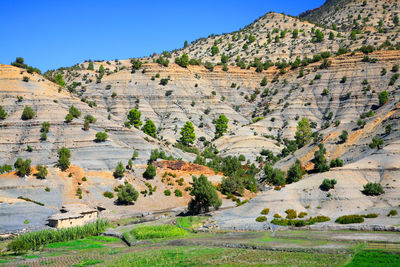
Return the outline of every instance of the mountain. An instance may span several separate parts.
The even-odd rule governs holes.
[[[220,213],[218,220],[228,228],[243,223],[247,227],[264,205],[270,205],[271,213],[281,213],[290,208],[307,211],[310,216],[323,215],[334,217],[367,211],[383,214],[399,205],[399,120],[399,79],[400,45],[397,40],[399,29],[395,18],[399,12],[398,1],[331,1],[315,10],[304,12],[298,18],[270,12],[239,31],[221,35],[211,35],[188,44],[184,48],[149,57],[109,61],[89,61],[47,72],[43,75],[13,66],[0,65],[0,104],[8,114],[0,123],[0,164],[13,165],[17,158],[32,159],[32,165],[43,164],[50,169],[49,178],[43,181],[31,176],[19,179],[13,171],[0,176],[5,182],[0,187],[1,205],[12,211],[14,205],[29,205],[17,197],[21,196],[45,203],[38,226],[42,225],[45,218],[64,203],[74,202],[106,206],[108,211],[119,210],[119,216],[128,211],[102,195],[128,180],[144,193],[150,183],[160,189],[152,195],[142,194],[138,203],[129,212],[156,211],[186,206],[191,196],[186,191],[182,200],[174,196],[167,198],[163,191],[183,190],[192,183],[191,176],[205,174],[219,185],[223,176],[233,179],[238,195],[244,187],[242,200],[251,198],[255,187],[266,190],[241,208]],[[270,164],[286,173],[297,161],[306,173],[300,181],[281,186],[272,185],[263,167]],[[320,143],[324,145],[327,163],[341,159],[344,165],[316,174],[314,155]],[[142,176],[149,162],[153,161],[156,149],[165,153],[155,158],[180,160],[178,164],[157,165],[157,176],[151,181]],[[71,168],[61,172],[56,166],[58,159],[57,150],[64,146],[71,150]],[[300,123],[305,118],[309,121],[312,136],[303,145],[294,139]],[[187,122],[192,122],[196,139],[191,147],[180,144],[181,130]],[[124,178],[113,179],[113,172],[119,162],[127,165],[135,150],[139,154],[133,161],[133,170],[127,170]],[[378,197],[370,197],[361,192],[367,182],[380,183],[386,193]],[[126,122],[131,109],[140,110],[142,125],[136,128]],[[337,179],[335,192],[328,194],[319,188],[323,179]],[[216,134],[221,114],[228,118],[227,131],[221,136]],[[155,123],[157,133],[151,137],[142,127],[148,119]],[[22,120],[21,115],[27,105],[37,113],[31,120]],[[65,119],[73,105],[82,114],[69,122]],[[228,216],[241,214],[246,206],[251,211],[240,223]],[[41,138],[42,122],[51,123],[46,139]],[[184,185],[167,178],[169,171],[184,179]],[[96,139],[97,132],[105,132],[109,137],[104,143]],[[84,118],[89,114],[97,120],[88,128]],[[48,197],[42,192],[46,186],[58,193]],[[241,157],[242,166],[237,165],[229,156]],[[82,199],[74,192],[81,187],[84,191]],[[232,205],[225,195],[220,194],[224,199],[224,206]],[[83,183],[82,177],[87,177],[90,183]],[[344,132],[349,133],[346,139],[341,138]]]

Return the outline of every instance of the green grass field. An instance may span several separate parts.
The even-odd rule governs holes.
[[[191,228],[195,225],[197,225],[206,219],[208,217],[198,216],[189,216],[185,217],[181,217],[176,220],[176,225],[180,227],[187,228]]]
[[[400,253],[398,250],[397,254],[387,252],[379,250],[363,250],[359,252],[358,252],[352,260],[346,267],[361,267],[366,266],[364,267],[375,266],[400,266]]]

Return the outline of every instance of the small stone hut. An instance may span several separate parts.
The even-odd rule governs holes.
[[[68,204],[70,205],[65,205],[60,209],[61,213],[55,214],[48,218],[48,225],[55,228],[65,228],[75,226],[81,226],[85,224],[98,218],[98,211],[83,204]]]

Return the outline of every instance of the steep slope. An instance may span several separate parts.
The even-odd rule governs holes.
[[[63,146],[71,149],[72,153],[71,161],[84,168],[99,170],[103,169],[108,170],[113,169],[119,161],[126,163],[131,156],[135,147],[139,152],[139,158],[136,163],[141,164],[146,163],[152,149],[163,148],[168,154],[188,160],[192,159],[180,151],[166,147],[151,137],[147,137],[149,141],[145,140],[146,135],[142,132],[135,129],[128,129],[112,120],[107,120],[107,113],[96,107],[91,108],[85,103],[63,91],[58,92],[58,86],[46,80],[38,74],[30,74],[18,68],[0,64],[0,97],[3,108],[8,112],[8,117],[0,122],[0,133],[2,137],[0,143],[0,150],[2,154],[0,164],[13,164],[18,157],[31,158],[34,165],[39,164],[53,165],[57,160],[56,150]],[[65,123],[65,117],[73,104],[83,115],[69,123]],[[21,115],[25,106],[31,106],[37,115],[32,120],[22,120]],[[97,120],[88,131],[83,130],[84,115],[93,115]],[[99,131],[107,130],[110,137],[108,141],[101,143],[95,142],[95,134]],[[49,122],[51,126],[46,140],[40,140],[42,122]],[[27,152],[27,144],[33,148],[32,152]],[[30,77],[28,82],[23,81],[23,76]],[[20,102],[17,97],[22,97]]]

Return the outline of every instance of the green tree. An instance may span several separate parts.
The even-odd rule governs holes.
[[[260,84],[262,86],[266,86],[268,82],[267,79],[267,78],[268,77],[264,76]]]
[[[71,154],[70,150],[64,147],[63,147],[57,151],[59,159],[58,161],[58,165],[62,171],[65,171],[70,165],[69,157],[70,158],[71,156]]]
[[[48,174],[48,171],[46,166],[42,165],[37,165],[36,168],[38,171],[39,172],[35,175],[40,179],[45,179]]]
[[[134,127],[138,129],[142,124],[141,117],[141,112],[135,108],[130,110],[128,115],[127,117],[129,121],[130,124],[134,126]]]
[[[393,22],[396,26],[399,25],[399,17],[396,15],[395,17],[394,15]]]
[[[182,67],[187,67],[189,64],[189,56],[185,53],[184,52],[180,59],[180,64],[178,64]]]
[[[227,55],[223,54],[221,56],[221,62],[224,64],[228,62],[229,58]]]
[[[315,151],[314,154],[314,160],[313,158],[314,164],[314,171],[317,172],[324,172],[329,171],[330,168],[325,157],[326,151],[323,144],[318,144],[319,150]]]
[[[370,182],[365,185],[364,184],[364,188],[363,193],[367,195],[370,195],[374,196],[379,195],[384,193],[384,191],[382,185],[378,183],[372,183]]]
[[[210,207],[217,209],[221,206],[222,202],[219,198],[216,190],[212,183],[208,181],[207,177],[202,174],[199,178],[193,177],[193,184],[191,194],[194,198],[191,199],[188,205],[188,209],[191,213],[196,214],[200,213],[203,211],[208,212]]]
[[[281,186],[285,184],[286,182],[285,173],[279,169],[275,168],[273,168],[268,162],[264,167],[264,174],[265,172],[264,180],[268,183],[272,184],[276,186]]]
[[[382,144],[383,146],[384,141],[378,137],[376,136],[374,137],[373,137],[372,141],[369,145],[370,148],[374,148],[381,149]]]
[[[295,134],[296,143],[297,143],[299,147],[302,147],[310,142],[312,138],[312,134],[310,124],[308,119],[304,117],[298,122],[297,129],[297,130]]]
[[[54,79],[55,83],[63,87],[65,87],[65,80],[64,82],[62,74],[57,74]]]
[[[212,56],[213,56],[219,53],[219,48],[215,45],[213,45],[211,50]]]
[[[188,47],[188,41],[186,39],[184,43],[184,48]]]
[[[134,188],[131,184],[127,183],[118,189],[118,196],[117,201],[119,204],[123,204],[125,205],[130,204],[137,200],[139,194]]]
[[[31,172],[31,161],[30,159],[26,159],[25,162],[22,158],[18,158],[16,162],[14,164],[15,169],[17,169],[17,174],[22,177],[26,176],[24,175],[29,175]]]
[[[181,129],[180,134],[181,134],[180,141],[183,145],[187,146],[193,143],[196,137],[195,135],[194,128],[192,122],[188,121],[187,121],[183,128]]]
[[[123,162],[119,162],[117,165],[113,174],[115,178],[122,178],[124,176],[125,172],[125,168],[123,164],[121,163]]]
[[[142,62],[141,61],[136,59],[132,59],[131,61],[132,65],[132,73],[133,73],[137,70],[141,68],[142,64]]]
[[[89,62],[88,67],[87,69],[90,70],[94,71],[92,70],[94,70],[94,66],[93,62]]]
[[[76,107],[73,106],[75,105],[72,105],[69,110],[69,114],[70,114],[75,118],[76,118],[80,117],[81,113]]]
[[[99,69],[99,73],[102,75],[104,75],[105,69],[103,65],[100,65]]]
[[[215,122],[215,138],[219,138],[220,137],[227,131],[228,127],[228,123],[229,121],[225,115],[221,114],[217,120]]]
[[[143,172],[143,177],[147,179],[153,179],[156,175],[156,167],[151,164],[149,164],[146,169],[144,173]]]
[[[108,136],[107,133],[103,132],[97,132],[96,135],[96,142],[105,142],[103,141],[107,140]]]
[[[298,33],[299,33],[298,29],[294,29],[292,34],[292,38],[294,38],[294,39],[298,38]]]
[[[324,179],[320,187],[321,189],[325,191],[329,191],[329,190],[334,188],[334,187],[337,182],[335,179]]]
[[[154,137],[155,139],[156,135],[156,131],[157,131],[155,124],[149,119],[147,119],[145,125],[144,124],[142,131],[143,129],[143,132],[150,136]]]
[[[299,160],[296,160],[295,164],[294,164],[289,168],[286,179],[287,183],[293,183],[299,181],[305,173],[304,169],[302,168]]]
[[[36,114],[30,106],[25,106],[25,107],[22,114],[21,119],[24,120],[29,120],[33,118]]]
[[[73,119],[74,118],[72,114],[68,113],[65,118],[65,121],[68,123],[72,121]]]
[[[8,114],[1,105],[0,108],[0,120],[4,120],[8,115]]]
[[[379,99],[379,105],[381,106],[385,104],[388,100],[388,93],[387,91],[384,91],[380,92],[378,97]]]
[[[316,43],[317,42],[322,42],[324,39],[324,35],[318,28],[315,32]]]
[[[348,137],[348,132],[345,130],[343,130],[341,135],[339,137],[341,141],[341,143],[343,143],[347,141]]]

